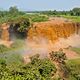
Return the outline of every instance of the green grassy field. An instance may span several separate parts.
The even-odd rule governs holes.
[[[80,16],[76,16],[66,15],[51,15],[48,17],[61,17],[65,18],[74,22],[80,22]]]
[[[72,16],[66,15],[68,16],[63,15],[65,16],[61,16],[68,19],[70,19],[75,22],[80,22],[80,16]]]
[[[0,54],[7,53],[8,52],[12,52],[10,51],[14,52],[15,50],[19,51],[17,50],[23,49],[25,45],[23,44],[25,44],[24,40],[16,39],[18,40],[14,40],[16,41],[10,46],[12,47],[9,48],[3,45],[0,45]]]
[[[68,60],[67,63],[67,67],[68,67],[70,71],[68,80],[80,80],[80,58],[78,59]]]
[[[71,50],[74,51],[80,55],[80,48],[72,47]]]

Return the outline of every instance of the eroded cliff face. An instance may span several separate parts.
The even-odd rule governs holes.
[[[40,42],[42,38],[43,40],[43,38],[46,39],[48,41],[54,42],[60,38],[66,38],[72,35],[73,34],[80,34],[80,24],[79,23],[69,22],[71,21],[59,20],[53,20],[45,22],[34,23],[33,25],[28,32],[28,39],[36,42]]]

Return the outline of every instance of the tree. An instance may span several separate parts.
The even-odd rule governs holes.
[[[16,6],[11,7],[9,9],[9,13],[12,14],[17,14],[19,11]]]
[[[73,15],[76,16],[80,16],[80,8],[73,8],[72,11]]]
[[[42,61],[39,57],[39,54],[37,54],[31,57],[31,64],[34,65],[35,65],[36,69],[38,69],[39,72],[42,77],[46,80],[51,80],[52,75],[52,71],[54,74],[56,71],[56,69],[53,63],[48,59],[42,59]],[[42,78],[42,80],[43,80],[43,79]]]
[[[55,51],[57,52],[52,51],[50,54],[49,52],[51,60],[55,61],[59,63],[64,63],[64,60],[66,60],[66,56],[64,52],[62,51]]]
[[[62,50],[61,48],[60,50],[55,52],[53,50],[50,54],[49,52],[50,58],[53,62],[55,65],[57,69],[55,77],[57,75],[59,78],[64,79],[66,79],[64,78],[68,76],[68,68],[66,66],[65,60],[67,59],[65,54]]]

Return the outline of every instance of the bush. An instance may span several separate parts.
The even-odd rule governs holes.
[[[33,56],[33,59],[35,59],[35,58],[38,60],[33,63],[33,62],[26,64],[21,63],[23,64],[18,64],[18,62],[16,66],[14,63],[11,63],[9,66],[6,62],[6,60],[1,60],[0,58],[0,80],[51,80],[52,72],[55,72],[56,70],[55,66],[53,64],[50,60],[46,59],[40,59],[36,57],[35,56],[37,55]],[[19,62],[21,60],[18,56],[14,55],[15,56],[12,56],[10,60],[13,62],[12,60],[14,60],[16,63],[19,59]],[[3,65],[4,62],[6,65]],[[33,60],[31,60],[33,61],[35,60]],[[16,59],[13,59],[14,58]],[[3,66],[5,67],[2,67]]]
[[[10,49],[3,45],[0,45],[0,53],[4,53],[4,52],[9,50]]]
[[[70,80],[80,80],[80,59],[73,59],[75,60],[70,60],[67,62],[67,66],[70,70],[70,75],[69,73],[70,76],[70,78],[69,76]]]

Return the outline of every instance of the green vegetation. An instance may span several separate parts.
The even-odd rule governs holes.
[[[80,56],[80,48],[72,47],[71,50],[72,50],[79,54]]]
[[[64,60],[66,60],[67,59],[65,53],[62,52],[64,51],[56,51],[55,53],[53,50],[51,54],[50,52],[50,59],[51,57],[52,61],[55,61],[59,63],[63,63],[64,65]]]
[[[42,80],[51,80],[55,79],[54,80],[66,78],[69,80],[79,80],[80,78],[80,59],[67,60],[66,56],[65,55],[62,51],[56,51],[58,52],[54,52],[50,53],[50,57],[53,62],[52,62],[47,58],[41,59],[39,58],[39,54],[33,55],[35,56],[30,57],[31,61],[30,63],[26,64],[25,65],[22,57],[19,53],[14,53],[16,52],[11,53],[11,52],[6,54],[2,53],[4,54],[0,54],[0,80],[6,79],[7,80],[18,80],[16,79],[21,80],[39,80],[37,79]],[[58,73],[59,71],[59,76],[55,76],[57,70],[59,70]],[[8,48],[4,48],[6,47],[2,45],[1,49],[7,50],[6,49]],[[56,67],[55,65],[54,61],[55,62],[57,63]],[[64,75],[62,76],[61,74],[63,73]]]
[[[33,11],[29,13],[28,12],[20,11],[18,10],[16,6],[12,7],[11,8],[10,6],[9,11],[0,11],[0,23],[8,22],[12,22],[10,21],[14,22],[15,21],[16,23],[19,19],[19,21],[22,20],[21,17],[26,18],[24,19],[25,21],[21,23],[21,26],[20,31],[22,29],[23,31],[23,23],[25,23],[24,26],[25,28],[25,26],[26,22],[25,24],[26,20],[26,19],[30,19],[31,22],[39,22],[46,21],[50,18],[49,17],[57,16],[58,17],[64,17],[68,19],[72,19],[73,21],[80,22],[80,8],[75,8],[69,11],[55,11],[57,10],[51,11]]]
[[[16,50],[23,49],[24,48],[24,44],[25,44],[24,40],[16,39],[18,40],[15,40],[13,44],[12,44],[10,48],[7,47],[3,45],[0,45],[0,54],[6,53],[12,51],[10,52],[14,52]]]
[[[2,45],[0,45],[0,53],[4,53],[4,52],[9,50],[6,46]]]
[[[31,21],[33,21],[33,22],[41,22],[41,21],[45,21],[48,20],[48,17],[47,16],[41,15],[40,14],[26,14],[26,12],[23,12],[23,11],[19,11],[15,5],[14,7],[10,7],[9,11],[0,11],[0,23],[4,23],[4,22],[21,22],[22,19],[24,19],[25,21],[24,23],[26,24],[26,19],[31,19]],[[21,19],[21,18],[23,18]],[[19,20],[19,21],[18,21]],[[23,23],[23,22],[22,23]],[[21,27],[22,28],[22,27]]]
[[[17,27],[17,30],[15,31],[24,32],[26,29],[27,28],[30,26],[30,22],[29,18],[27,18],[23,16],[17,15],[19,16],[13,17],[15,18],[10,18],[8,19],[8,23],[12,24],[10,25],[16,25],[12,27]]]
[[[57,10],[51,11],[47,11],[37,12],[39,13],[50,16],[51,17],[63,17],[71,20],[75,22],[80,22],[80,8],[73,8],[72,10],[68,11],[55,11]]]
[[[58,79],[56,78],[55,76],[55,80],[60,80],[59,79],[60,77],[60,79],[73,80],[80,80],[80,58],[77,59],[67,60],[65,54],[61,51],[57,51],[59,52],[54,52],[50,53],[50,57],[53,62],[55,62],[57,69],[59,77]],[[66,61],[65,62],[65,60],[66,60]],[[64,75],[61,75],[62,74]]]
[[[36,55],[32,57],[31,58],[31,62],[27,64],[22,64],[24,63],[20,64],[18,63],[20,62],[16,61],[16,57],[17,59],[18,60],[22,62],[21,58],[15,55],[15,56],[12,55],[10,59],[12,59],[9,61],[9,66],[6,62],[8,61],[5,59],[0,59],[0,80],[51,80],[51,76],[53,75],[51,75],[53,71],[55,73],[56,72],[56,68],[55,67],[51,61],[47,59],[42,59],[44,60],[39,59],[39,55],[37,58],[37,55]],[[10,62],[11,60],[12,62],[11,64]],[[12,60],[14,60],[13,62]],[[16,64],[17,62],[17,66]]]
[[[70,69],[69,78],[68,80],[80,80],[80,59],[75,59],[73,60],[69,60],[67,63],[67,67]]]
[[[52,51],[51,53],[49,53],[50,54],[50,57],[54,64],[55,63],[57,69],[57,72],[56,75],[54,76],[53,80],[55,79],[55,80],[61,80],[64,79],[68,77],[69,71],[66,65],[66,60],[67,60],[65,53],[62,50],[54,52]],[[61,75],[61,74],[63,74]],[[57,73],[58,73],[58,74]],[[57,76],[56,76],[57,75]]]
[[[67,19],[71,20],[75,22],[80,22],[80,16],[76,16],[66,15],[62,15],[59,17],[63,17]]]
[[[47,21],[48,20],[48,16],[44,15],[36,14],[26,14],[25,16],[31,19],[32,22],[40,22]]]
[[[18,10],[16,6],[12,7],[10,7],[9,11],[0,11],[0,23],[8,22],[8,20],[15,19],[15,17],[24,15],[25,13],[21,11]]]
[[[70,19],[74,20],[72,21],[80,22],[80,8],[75,8],[69,11],[55,11],[57,10],[51,11],[32,11],[28,13],[29,12],[19,11],[16,6],[12,7],[11,8],[10,6],[9,11],[0,11],[0,23],[8,22],[12,20],[14,20],[15,22],[18,21],[17,18],[17,17],[21,17],[21,16],[25,18],[29,18],[32,22],[38,22],[47,21],[49,17],[49,16],[53,16],[64,17]],[[31,13],[31,14],[30,15],[30,13]],[[19,18],[19,20],[20,20],[20,19]],[[15,20],[15,19],[16,19],[16,20]]]
[[[45,14],[50,16],[51,15],[67,15],[76,16],[80,16],[80,8],[73,8],[72,10],[68,11],[55,11],[57,10],[51,11],[52,10],[48,11],[41,11],[37,13]]]

